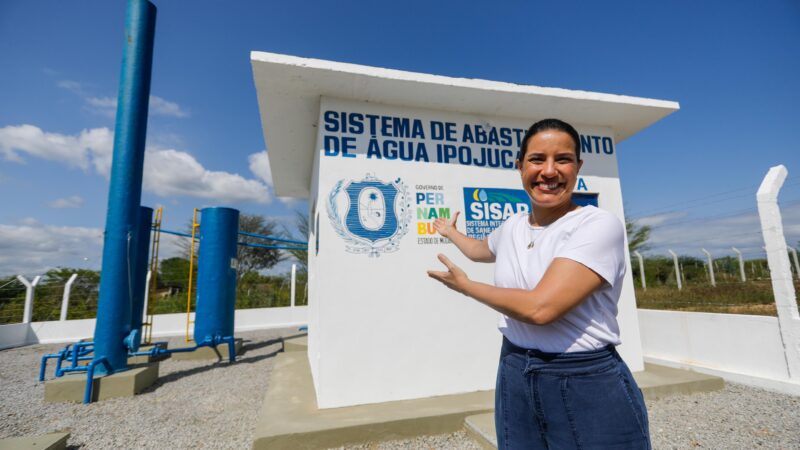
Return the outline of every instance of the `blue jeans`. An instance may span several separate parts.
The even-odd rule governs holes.
[[[548,353],[520,348],[504,338],[497,377],[495,415],[499,450],[538,449],[650,449],[647,413],[643,397],[628,368],[612,346],[598,350],[567,353]]]

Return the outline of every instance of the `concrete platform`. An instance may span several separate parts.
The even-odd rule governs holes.
[[[43,435],[28,437],[21,437],[0,439],[0,450],[63,450],[67,448],[67,441],[70,435],[68,432],[58,432]]]
[[[306,353],[299,351],[303,339],[299,339],[288,348],[299,347],[294,351],[288,350],[277,355],[272,377],[256,427],[253,449],[281,449],[285,448],[314,449],[336,447],[350,444],[407,438],[420,435],[452,432],[464,428],[485,448],[492,449],[497,446],[493,415],[494,391],[487,391],[403,401],[319,410],[316,406],[315,395]],[[634,375],[646,399],[655,399],[676,394],[688,394],[722,389],[725,383],[721,378],[647,363],[644,370]]]
[[[216,347],[201,347],[193,352],[175,353],[171,354],[171,358],[175,360],[216,360],[220,361],[229,359],[229,348],[228,344],[222,344]],[[234,341],[235,350],[237,357],[241,354],[243,343],[243,339],[239,338],[235,338]],[[194,345],[193,343],[187,343],[187,347]]]
[[[276,356],[270,384],[256,426],[253,449],[316,449],[342,446],[347,444],[405,438],[421,435],[456,431],[462,428],[465,417],[493,409],[494,401],[493,390],[413,400],[319,410],[316,405],[315,394],[306,353],[295,351],[280,353]]]
[[[301,335],[289,337],[283,339],[283,348],[284,352],[303,352],[307,351],[308,345],[308,337],[306,333],[305,335]]]
[[[108,376],[96,376],[93,382],[92,401],[104,400],[109,398],[133,396],[154,383],[158,378],[159,362],[139,366]],[[86,382],[86,373],[73,373],[45,382],[45,402],[82,402],[84,397]]]
[[[653,364],[645,363],[645,370],[633,374],[646,400],[654,400],[677,394],[688,394],[720,390],[724,388],[724,380],[720,377]]]
[[[679,394],[690,394],[718,390],[724,388],[724,380],[718,377],[646,363],[644,371],[633,374],[646,399],[653,400]],[[466,417],[464,424],[465,429],[482,447],[489,450],[497,448],[497,440],[493,412]]]
[[[466,417],[464,423],[464,427],[467,432],[480,446],[486,450],[493,450],[498,448],[494,416],[494,412],[490,412]]]

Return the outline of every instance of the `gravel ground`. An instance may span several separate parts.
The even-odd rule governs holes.
[[[60,349],[61,345],[40,345],[0,351],[0,438],[6,437],[43,434],[68,428],[72,433],[68,443],[71,447],[86,449],[134,448],[171,449],[205,448],[212,449],[247,449],[251,447],[256,419],[263,401],[274,356],[282,349],[279,336],[294,334],[294,330],[242,333],[236,335],[245,339],[244,346],[246,353],[233,365],[208,361],[162,361],[159,370],[159,380],[142,394],[133,397],[112,399],[86,405],[69,403],[44,403],[44,385],[37,382],[39,360],[42,354]],[[180,337],[170,341],[170,347],[183,347],[187,344]],[[48,369],[48,379],[52,377],[52,363]]]
[[[86,449],[131,448],[182,449],[197,448],[222,449],[250,449],[255,424],[265,393],[275,354],[281,350],[280,337],[295,334],[294,330],[243,333],[246,352],[235,365],[202,361],[161,361],[159,381],[139,396],[108,400],[87,405],[64,403],[43,403],[44,386],[36,381],[40,355],[59,349],[58,345],[40,345],[0,351],[0,438],[41,434],[67,429],[71,430],[70,447]],[[648,402],[652,442],[655,449],[756,449],[800,449],[800,398],[728,383],[724,390],[710,393],[680,396]],[[463,430],[455,433],[341,447],[340,450],[449,449],[476,450],[480,448]],[[170,342],[172,347],[185,345],[179,337]],[[52,366],[47,375],[52,378]]]

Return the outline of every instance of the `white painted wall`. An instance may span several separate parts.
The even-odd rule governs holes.
[[[84,338],[90,338],[94,335],[95,319],[35,322],[27,324],[0,325],[0,348],[5,348],[33,344],[64,343],[74,342]],[[264,308],[235,310],[235,331],[239,332],[255,330],[293,327],[307,324],[307,306]],[[184,335],[186,324],[186,314],[179,313],[158,315],[154,316],[153,337],[160,337]]]
[[[16,324],[12,324],[0,325],[0,350],[2,349],[16,347],[29,344],[30,323],[18,323]]]
[[[777,318],[764,316],[667,311],[639,309],[638,313],[644,357],[743,375],[782,381],[789,381],[789,375]]]
[[[526,129],[534,121],[545,117],[531,117],[529,121],[386,106],[323,97],[320,102],[317,145],[311,191],[311,217],[319,217],[319,225],[309,243],[309,277],[310,307],[309,356],[320,409],[493,389],[501,337],[496,328],[497,312],[447,289],[426,275],[426,269],[441,269],[435,255],[442,252],[465,270],[471,278],[488,283],[493,282],[493,265],[470,262],[450,243],[422,244],[418,239],[416,210],[415,195],[425,185],[441,185],[445,203],[436,207],[448,207],[452,213],[463,211],[457,227],[464,232],[464,187],[521,189],[517,170],[463,165],[366,158],[370,134],[338,133],[356,138],[353,157],[325,156],[323,136],[332,132],[325,131],[324,111],[343,111],[421,119],[426,127],[431,121],[454,122],[459,130],[466,124]],[[401,179],[409,191],[413,215],[408,233],[399,242],[398,250],[375,257],[346,251],[344,239],[336,232],[329,217],[329,197],[337,181],[360,181],[369,173],[383,181]],[[611,154],[583,154],[585,161],[581,174],[587,186],[586,192],[600,192],[599,206],[613,213],[625,222],[615,152]],[[633,370],[641,370],[643,365],[630,269],[624,280],[619,316],[624,344],[619,350]],[[582,134],[614,137],[613,130],[578,126]],[[436,142],[429,139],[404,139],[425,142],[432,161],[436,158]],[[346,196],[335,199],[336,208],[343,216],[348,206]],[[313,241],[318,236],[320,241],[318,255]]]

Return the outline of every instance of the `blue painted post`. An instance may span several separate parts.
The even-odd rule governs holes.
[[[218,207],[201,209],[200,239],[198,261],[197,301],[196,306],[194,337],[196,343],[210,342],[214,345],[219,344],[222,338],[233,336],[236,289],[237,244],[239,212],[235,209]]]
[[[144,300],[149,259],[150,239],[153,212],[152,208],[142,206],[139,209],[139,219],[137,224],[133,279],[133,288],[131,324],[131,330],[137,330],[139,340],[136,344],[140,344],[143,319]]]
[[[123,341],[131,331],[131,300],[133,288],[133,261],[136,225],[139,217],[143,166],[148,110],[156,13],[156,7],[147,0],[129,0],[126,17],[126,31],[116,117],[114,147],[110,181],[97,319],[94,336],[95,349],[93,363],[107,361],[96,369],[99,374],[127,369],[127,348]]]

